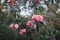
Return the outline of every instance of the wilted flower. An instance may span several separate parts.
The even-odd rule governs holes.
[[[40,0],[34,0],[35,3],[39,3]]]

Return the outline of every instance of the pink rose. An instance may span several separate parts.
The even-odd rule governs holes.
[[[31,28],[33,26],[33,22],[32,21],[28,21],[26,24],[27,29],[28,28]]]
[[[33,15],[32,17],[32,21],[35,22],[37,21],[36,16],[37,18],[37,15]]]
[[[42,15],[33,15],[32,17],[32,21],[35,22],[43,22],[43,20],[44,20]]]
[[[11,27],[14,31],[15,30],[20,26],[17,24],[13,24],[13,22],[10,26],[10,29]]]
[[[26,31],[26,29],[21,29],[19,32],[19,33],[22,37]]]
[[[7,1],[11,7],[12,6],[14,5],[14,0],[7,0]]]

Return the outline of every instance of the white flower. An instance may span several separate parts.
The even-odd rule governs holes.
[[[58,12],[60,12],[60,9],[58,9]]]
[[[40,1],[41,7],[46,8],[44,9],[48,10],[48,8],[44,1]]]
[[[26,16],[25,11],[21,11],[20,14],[20,16],[23,16],[21,17]]]
[[[29,3],[29,1],[26,2],[26,6],[28,9]]]
[[[60,9],[57,9],[56,13],[59,14],[60,10]]]
[[[33,14],[34,10],[35,9],[28,9],[22,8],[21,13],[20,11],[20,16],[27,18],[31,16]]]
[[[7,12],[7,9],[2,9],[2,12]]]
[[[21,11],[24,7],[25,6],[19,6],[19,8]]]
[[[40,1],[40,4],[44,4],[44,1]]]
[[[1,0],[1,4],[5,2],[5,0]]]
[[[20,5],[19,8],[21,10],[20,15],[21,16],[26,18],[31,17],[32,13],[33,15],[34,9],[35,8],[32,8],[29,6],[30,4],[28,0],[25,5],[25,6]]]

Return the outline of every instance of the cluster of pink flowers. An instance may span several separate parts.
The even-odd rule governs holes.
[[[35,22],[43,22],[43,16],[41,15],[33,15],[32,17],[32,21]]]
[[[19,33],[22,37],[26,31],[26,28],[30,28],[32,28],[33,24],[33,22],[43,22],[43,16],[41,15],[33,15],[32,18],[32,20],[27,21],[26,26],[27,27],[23,29],[20,30]],[[13,24],[13,23],[9,26],[14,30],[15,30],[20,26],[17,24]]]
[[[42,15],[33,15],[32,18],[32,20],[29,20],[26,24],[27,29],[28,28],[32,28],[33,24],[33,22],[43,22],[44,19]]]
[[[15,30],[20,26],[17,24],[12,23],[10,26],[10,29],[11,27],[14,31]]]

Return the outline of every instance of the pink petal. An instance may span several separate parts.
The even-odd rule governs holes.
[[[15,28],[18,28],[20,26],[17,24],[15,24]]]

